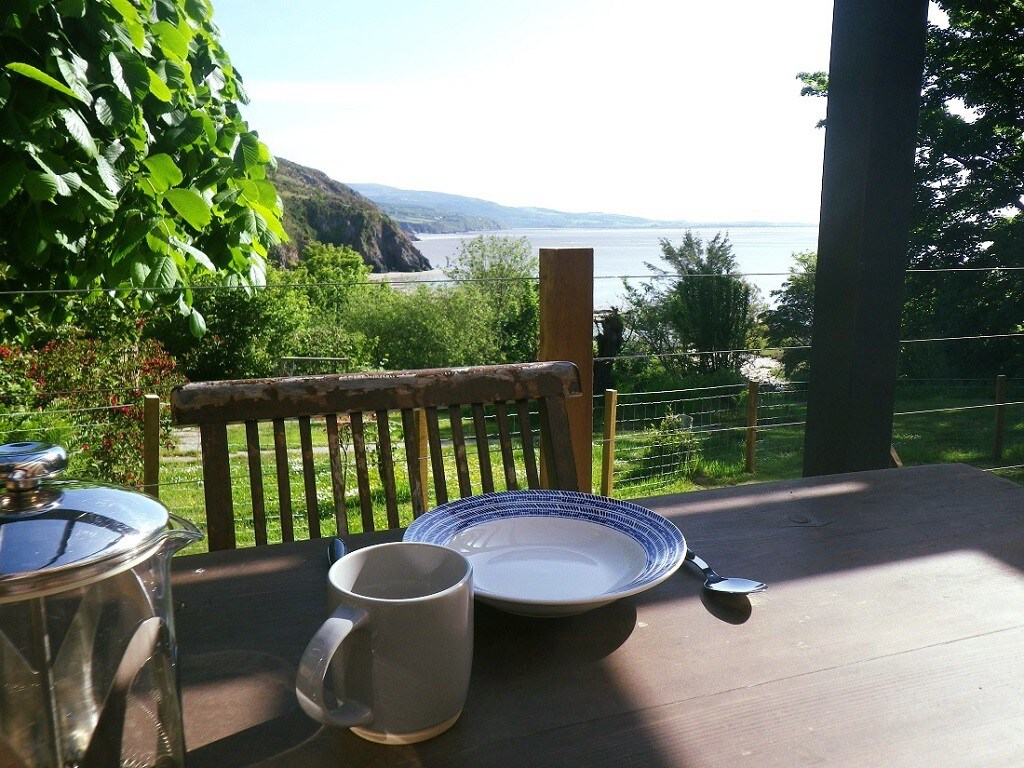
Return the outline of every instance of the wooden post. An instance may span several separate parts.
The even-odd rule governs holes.
[[[1003,441],[1005,425],[1005,417],[1006,385],[1007,379],[1005,375],[998,375],[996,378],[996,387],[995,430],[993,456],[996,461],[1001,461],[1003,456]]]
[[[915,183],[914,166],[927,22],[928,0],[834,0],[822,190],[810,360],[810,382],[804,456],[804,476],[887,468],[890,458],[904,280]]]
[[[143,491],[155,498],[159,498],[160,437],[160,399],[158,395],[150,394],[144,396],[143,475]]]
[[[748,381],[748,396],[746,410],[746,437],[745,460],[745,471],[752,474],[755,470],[756,443],[758,416],[759,384],[755,381]]]
[[[541,248],[540,253],[540,335],[538,361],[571,361],[579,368],[582,396],[566,400],[580,489],[588,493],[592,488],[593,392],[593,248],[549,249]],[[547,484],[542,476],[542,487]]]
[[[420,478],[420,485],[423,511],[429,510],[429,472],[430,460],[426,412],[422,409],[415,409],[414,414],[414,422],[418,445],[418,470]]]
[[[613,480],[616,427],[617,397],[617,389],[606,389],[604,399],[604,417],[602,451],[602,462],[601,495],[612,498],[613,490]]]

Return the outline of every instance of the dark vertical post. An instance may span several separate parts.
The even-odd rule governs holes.
[[[759,385],[758,381],[748,381],[748,393],[746,413],[745,471],[752,474],[755,470],[756,456],[756,446],[758,415]]]
[[[995,400],[996,404],[995,413],[995,428],[993,452],[994,460],[1001,461],[1003,454],[1003,441],[1005,426],[1005,415],[1006,387],[1007,379],[1005,375],[998,375],[996,379],[996,389]]]
[[[159,499],[160,441],[160,400],[158,395],[148,394],[144,396],[144,408],[143,412],[144,424],[143,447],[143,488],[144,492],[155,498]]]
[[[913,169],[927,21],[927,0],[835,0],[834,8],[828,103],[810,371],[810,385],[804,458],[805,476],[888,467],[899,347],[900,318],[914,182]]]

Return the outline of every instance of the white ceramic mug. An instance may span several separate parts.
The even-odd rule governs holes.
[[[452,726],[462,712],[468,687],[472,660],[473,611],[472,568],[464,556],[448,548],[422,543],[400,542],[366,547],[347,554],[332,565],[328,573],[330,616],[313,637],[302,657],[295,686],[299,704],[309,716],[326,725],[347,727],[363,738],[383,744],[410,744],[437,736]],[[324,691],[328,671],[335,690],[332,698]]]

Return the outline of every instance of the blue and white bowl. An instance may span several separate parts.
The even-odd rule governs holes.
[[[526,490],[485,494],[447,503],[418,518],[407,530],[403,539],[447,546],[464,554],[473,565],[474,593],[479,600],[512,613],[537,616],[563,616],[585,612],[660,584],[680,567],[687,551],[684,537],[674,524],[649,509],[630,503],[583,493],[560,491]]]

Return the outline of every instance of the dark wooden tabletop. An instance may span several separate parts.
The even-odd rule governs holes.
[[[326,542],[320,541],[175,558],[174,598],[185,603],[177,614],[190,768],[249,766],[724,766],[1022,766],[1024,753],[1024,488],[962,465],[943,465],[771,483],[648,499],[644,503],[676,522],[693,548],[724,573],[768,581],[769,591],[740,602],[718,603],[702,597],[700,579],[688,570],[640,595],[571,619],[527,619],[477,606],[473,681],[463,716],[450,731],[431,741],[401,748],[370,744],[344,731],[323,729],[299,712],[293,688],[297,662],[307,641],[326,616]],[[351,546],[399,538],[399,531],[351,538]]]

